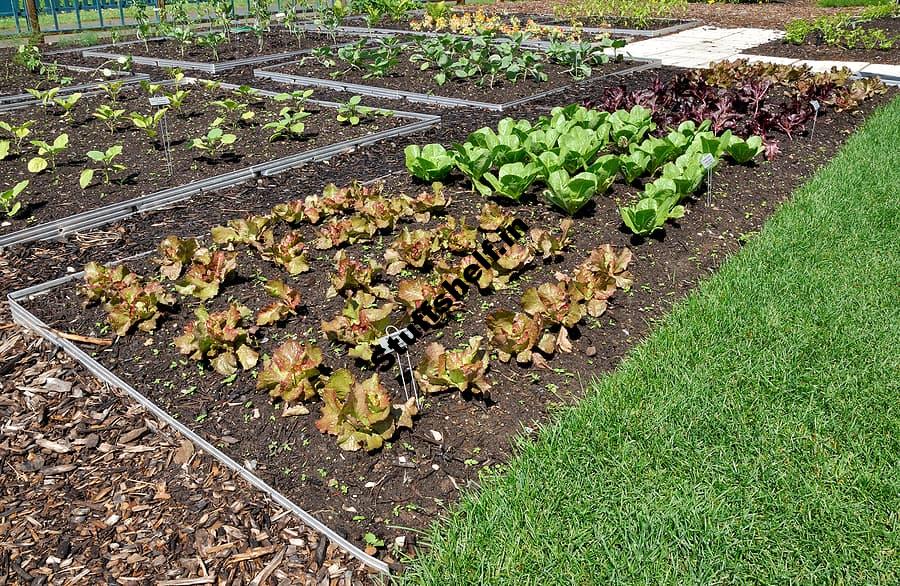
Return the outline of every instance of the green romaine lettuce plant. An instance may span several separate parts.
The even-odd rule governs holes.
[[[676,193],[669,191],[658,193],[656,197],[644,197],[633,205],[620,208],[620,213],[624,223],[634,234],[644,236],[651,234],[657,230],[662,228],[667,220],[681,218],[684,214],[684,207],[677,204],[679,197]]]
[[[582,207],[588,203],[599,188],[599,180],[594,173],[583,172],[571,177],[565,169],[560,169],[550,174],[547,181],[549,187],[543,193],[544,197],[552,204],[558,207],[571,216],[575,215]]]
[[[750,161],[759,155],[764,151],[761,136],[752,136],[744,140],[737,136],[731,136],[730,140],[725,146],[725,151],[737,164],[744,164]]]
[[[452,170],[454,165],[454,159],[441,144],[429,144],[422,147],[415,145],[409,145],[404,149],[406,167],[414,177],[427,182],[440,181],[446,178]]]
[[[517,202],[538,176],[539,167],[533,163],[524,164],[520,162],[506,163],[500,167],[496,176],[490,172],[485,173],[483,178],[494,192]],[[483,188],[479,189],[483,195],[490,195],[491,189]]]

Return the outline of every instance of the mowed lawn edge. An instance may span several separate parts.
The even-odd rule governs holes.
[[[835,158],[776,212],[760,234],[675,309],[646,341],[634,349],[614,373],[599,380],[579,405],[564,412],[533,441],[522,441],[517,456],[502,472],[484,477],[481,490],[468,494],[427,535],[428,544],[397,582],[437,584],[565,584],[898,583],[900,573],[900,201],[900,98],[874,113]]]

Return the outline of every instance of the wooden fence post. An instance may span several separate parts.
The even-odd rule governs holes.
[[[31,43],[38,44],[43,41],[43,37],[40,24],[35,0],[25,0],[26,17],[31,31]]]

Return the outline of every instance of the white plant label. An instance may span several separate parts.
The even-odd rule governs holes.
[[[701,157],[700,162],[703,167],[708,170],[712,168],[715,159],[712,154],[706,153]]]
[[[170,105],[170,101],[168,97],[164,96],[157,96],[155,97],[150,97],[149,100],[150,105],[158,107],[162,106],[166,106]]]
[[[810,103],[815,112],[818,112],[820,108],[820,103],[816,100],[811,100]]]
[[[389,343],[391,340],[395,340],[395,345],[399,347],[400,350],[406,350],[408,346],[405,341],[403,335],[405,333],[412,339],[412,334],[405,328],[402,330],[397,330],[389,333],[377,340],[376,344],[382,348],[383,348],[386,353],[391,353],[396,352]]]

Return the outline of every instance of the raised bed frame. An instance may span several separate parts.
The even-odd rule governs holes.
[[[661,67],[661,60],[646,58],[629,58],[627,59],[641,64],[605,75],[600,75],[505,103],[493,103],[424,94],[420,93],[389,89],[325,79],[293,75],[272,71],[273,68],[293,64],[298,60],[253,70],[255,77],[281,83],[349,92],[356,94],[390,99],[405,100],[409,102],[451,107],[470,107],[493,111],[503,111],[516,106],[562,92],[576,85],[594,82],[600,79]]]
[[[0,112],[6,111],[20,107],[24,105],[36,104],[37,100],[30,94],[26,93],[20,94],[9,94],[0,96]],[[57,95],[65,95],[77,92],[84,92],[98,89],[105,82],[97,81],[61,87]],[[113,75],[119,77],[118,81],[122,81],[127,84],[138,83],[144,80],[149,80],[149,75],[145,74],[133,74],[117,71],[112,71]],[[95,69],[71,65],[67,65],[59,64],[59,67],[70,71],[91,73]]]
[[[440,116],[393,110],[394,116],[413,119],[410,124],[347,140],[227,173],[86,211],[67,217],[26,228],[0,236],[0,250],[11,245],[58,238],[79,231],[98,227],[143,212],[158,209],[167,205],[190,198],[194,195],[235,185],[257,176],[271,176],[306,163],[326,160],[338,155],[382,140],[404,136],[440,124]],[[340,104],[309,99],[308,103],[328,108],[337,108]],[[278,93],[266,90],[257,90],[259,95],[273,97]],[[237,89],[238,85],[222,83],[221,87],[228,89]],[[196,78],[185,78],[185,82],[196,83]]]
[[[262,55],[240,59],[213,63],[160,58],[132,55],[133,63],[150,66],[165,68],[180,68],[186,70],[196,70],[211,74],[218,74],[231,69],[273,61],[289,59],[298,55],[309,53],[311,49],[292,51]],[[140,41],[129,41],[115,45],[109,44],[83,50],[81,56],[88,58],[101,58],[115,60],[128,55],[102,50],[112,47],[118,47],[144,43]],[[163,37],[148,38],[148,42],[169,40]]]
[[[323,535],[367,566],[385,575],[390,573],[388,564],[366,553],[272,487],[250,470],[227,455],[120,378],[82,350],[74,343],[60,336],[44,322],[26,309],[20,302],[46,293],[83,277],[84,272],[80,272],[10,293],[7,298],[14,322],[38,335],[61,349],[99,379],[105,383],[122,390],[159,420],[185,437],[196,446],[236,473],[254,487],[267,495],[275,502],[294,514],[310,527]],[[120,261],[123,262],[146,256],[149,252]]]

